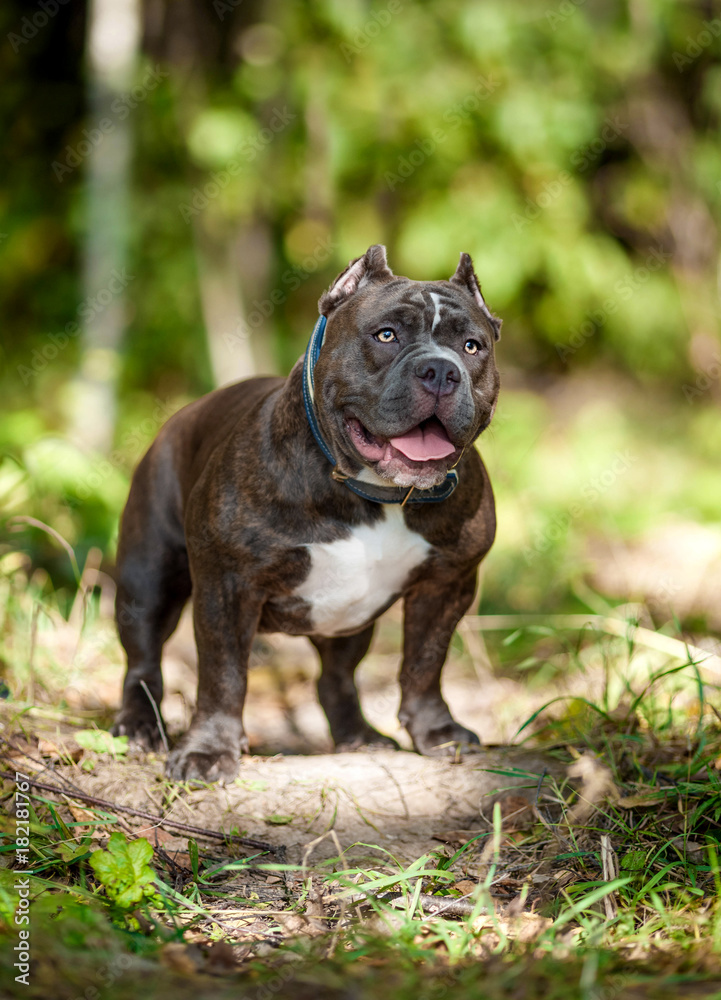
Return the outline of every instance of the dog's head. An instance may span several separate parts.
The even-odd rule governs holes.
[[[457,270],[449,281],[416,281],[394,275],[387,264],[384,246],[375,245],[348,266],[319,301],[319,310],[327,319],[325,339],[315,370],[315,396],[320,424],[331,445],[340,470],[352,476],[364,467],[397,486],[425,489],[442,483],[463,452],[490,423],[496,404],[500,381],[493,354],[502,323],[487,308],[469,255],[462,252]]]

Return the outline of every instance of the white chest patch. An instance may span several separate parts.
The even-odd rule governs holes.
[[[371,620],[395,595],[400,593],[411,571],[424,561],[431,546],[422,536],[406,527],[401,507],[388,505],[384,507],[384,519],[374,524],[352,527],[350,536],[328,543],[312,543],[307,546],[311,557],[311,572],[294,594],[310,603],[313,628],[319,634],[330,636],[354,630]]]

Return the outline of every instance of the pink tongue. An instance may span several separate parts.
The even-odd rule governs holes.
[[[431,423],[425,428],[417,427],[406,434],[398,437],[390,438],[390,444],[412,461],[427,461],[441,459],[453,453],[455,449],[442,426],[437,423]]]

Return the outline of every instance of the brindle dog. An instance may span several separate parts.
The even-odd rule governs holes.
[[[318,303],[321,315],[308,350],[287,378],[257,378],[224,387],[183,408],[168,421],[136,470],[122,520],[118,552],[117,624],[128,659],[122,706],[113,730],[151,747],[159,745],[158,722],[146,689],[159,707],[162,697],[161,652],[192,592],[199,675],[197,706],[190,728],[170,753],[166,769],[173,779],[232,780],[248,746],[242,723],[248,658],[255,633],[277,631],[308,636],[319,651],[323,668],[317,690],[337,748],[396,742],[373,729],[362,716],[353,676],[370,643],[376,618],[401,596],[405,604],[400,719],[421,754],[443,753],[479,740],[452,718],[440,692],[441,671],[455,626],[473,600],[478,566],[495,536],[494,499],[486,470],[473,443],[491,421],[500,385],[493,353],[501,322],[489,312],[467,253],[449,281],[420,282],[392,275],[382,246],[374,246],[342,272]]]

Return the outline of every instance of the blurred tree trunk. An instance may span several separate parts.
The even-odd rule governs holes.
[[[83,255],[83,279],[84,299],[80,312],[83,323],[82,355],[79,374],[71,387],[70,410],[70,434],[83,448],[107,452],[112,445],[116,408],[116,386],[119,367],[119,353],[126,323],[125,290],[132,278],[127,272],[130,206],[130,168],[133,142],[132,117],[126,104],[116,102],[132,88],[141,33],[140,0],[90,0],[87,23],[86,60],[89,118],[84,137],[87,148],[85,233]]]
[[[240,276],[243,269],[243,254],[239,254],[235,234],[231,232],[217,234],[210,231],[201,218],[195,217],[193,227],[202,306],[212,370],[216,386],[257,374],[258,368],[252,332],[247,323]],[[255,256],[255,270],[259,263],[267,279],[269,263],[269,245],[259,232],[255,241],[259,251]]]
[[[210,223],[204,211],[193,217],[192,227],[208,352],[215,385],[251,376],[272,364],[264,329],[248,326],[246,303],[263,297],[268,286],[271,263],[270,225],[267,219],[257,218],[253,225],[240,228],[230,222],[219,226],[217,218]],[[233,72],[240,59],[238,42],[243,31],[260,18],[264,6],[257,0],[166,0],[146,0],[143,47],[152,57],[171,66],[175,83],[178,123],[182,135],[187,139],[195,114],[208,103],[208,89],[211,79]]]
[[[192,216],[192,230],[207,347],[215,386],[253,376],[268,359],[268,353],[260,349],[259,330],[249,327],[245,304],[267,287],[270,268],[270,229],[266,220],[259,220],[255,226],[240,228],[230,220],[209,219],[207,212],[202,211]],[[190,67],[173,67],[178,127],[186,142],[194,116],[207,104],[207,89],[201,68],[196,65]]]

